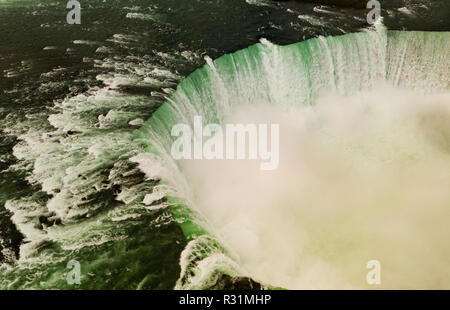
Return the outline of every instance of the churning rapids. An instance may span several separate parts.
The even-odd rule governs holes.
[[[266,287],[294,289],[337,288],[372,288],[366,283],[367,261],[377,260],[381,263],[382,281],[380,288],[450,288],[450,255],[448,223],[450,212],[450,32],[392,31],[379,24],[363,31],[352,23],[366,23],[355,18],[341,30],[319,18],[294,15],[288,25],[296,33],[304,30],[310,39],[287,45],[276,45],[270,37],[254,45],[235,43],[232,54],[225,54],[227,42],[208,34],[190,46],[203,47],[203,40],[215,48],[187,50],[194,35],[185,29],[176,1],[156,2],[135,0],[136,6],[125,7],[117,0],[118,16],[126,15],[127,25],[110,33],[102,23],[92,23],[93,33],[105,31],[103,40],[73,40],[67,50],[57,46],[40,49],[42,53],[67,53],[66,64],[39,75],[36,86],[5,91],[8,98],[24,94],[20,101],[34,96],[28,88],[51,101],[51,107],[36,106],[23,108],[23,116],[7,105],[0,106],[1,128],[11,148],[11,156],[0,157],[1,177],[5,178],[0,191],[1,215],[12,223],[0,222],[0,288],[74,288],[66,283],[67,262],[73,258],[81,263],[81,288],[192,289],[223,288],[226,276],[250,278]],[[279,169],[261,172],[258,161],[194,160],[175,161],[170,154],[172,143],[171,128],[178,123],[192,124],[198,114],[205,123],[279,123],[280,145]],[[275,5],[263,3],[248,10],[251,1],[235,1],[230,5],[265,20],[272,16],[282,21],[292,14],[279,4],[280,14],[269,14]],[[18,62],[3,70],[9,82],[33,68],[34,62]],[[262,36],[244,16],[235,16],[248,32],[248,41],[255,42]],[[273,24],[262,33],[282,37],[281,27]],[[204,29],[204,21],[194,24],[195,16],[186,17],[197,33]],[[332,15],[338,25],[349,18],[340,12]],[[221,21],[225,15],[219,11],[210,21]],[[79,55],[84,67],[71,68]],[[54,93],[60,90],[64,95],[56,101]],[[92,16],[104,16],[100,9]],[[317,36],[318,30],[331,36]],[[40,22],[42,29],[52,26]],[[206,61],[206,65],[187,75]],[[167,39],[167,46],[158,43]]]

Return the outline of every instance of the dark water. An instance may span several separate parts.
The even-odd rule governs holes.
[[[179,257],[187,242],[179,226],[164,208],[146,208],[141,201],[159,180],[147,180],[129,159],[140,149],[129,140],[142,121],[148,119],[183,78],[205,63],[204,56],[215,58],[247,47],[263,38],[278,44],[284,45],[319,36],[338,35],[368,28],[364,11],[321,6],[293,1],[284,2],[231,0],[205,1],[157,0],[107,1],[82,1],[82,25],[67,25],[66,20],[66,1],[0,1],[0,262],[4,263],[0,276],[0,288],[68,288],[65,278],[67,260],[76,259],[82,263],[84,278],[79,288],[136,289],[172,289],[180,274]],[[448,1],[402,0],[382,4],[383,21],[388,29],[434,31],[450,31]]]

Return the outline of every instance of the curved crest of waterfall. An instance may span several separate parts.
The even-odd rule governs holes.
[[[308,107],[314,107],[319,99],[330,94],[333,102],[341,109],[346,109],[342,102],[358,93],[367,92],[374,96],[381,96],[392,105],[397,105],[393,88],[426,96],[449,91],[450,35],[445,32],[418,32],[386,31],[380,24],[377,30],[332,37],[321,37],[286,46],[278,46],[265,40],[248,48],[212,61],[207,58],[207,64],[186,78],[168,100],[143,126],[135,138],[146,146],[146,151],[132,158],[150,178],[161,178],[165,184],[163,189],[172,203],[171,209],[190,241],[181,258],[182,274],[177,284],[177,288],[203,288],[211,286],[215,282],[219,272],[235,275],[252,276],[266,284],[295,288],[307,287],[308,275],[303,278],[303,283],[290,279],[285,273],[318,275],[311,271],[297,271],[311,266],[305,253],[303,268],[301,253],[298,257],[299,264],[292,264],[292,270],[288,271],[282,267],[264,266],[263,259],[259,261],[264,272],[249,263],[257,264],[257,260],[249,259],[245,263],[245,253],[234,244],[227,227],[218,228],[224,219],[211,218],[211,212],[222,214],[219,210],[212,209],[229,208],[244,218],[245,212],[241,213],[231,206],[223,206],[218,200],[223,199],[219,190],[208,187],[196,188],[200,183],[193,182],[192,174],[184,175],[190,164],[174,161],[170,154],[171,146],[175,138],[171,136],[171,128],[178,123],[192,124],[196,115],[202,116],[205,123],[216,123],[223,124],[234,111],[243,107],[267,108],[288,113],[308,113]],[[321,270],[329,270],[337,282],[321,283],[317,287],[358,287],[362,285],[339,274],[336,266],[318,253],[316,259],[324,262]],[[201,192],[204,188],[214,191],[216,199],[211,201],[210,210],[199,203],[205,194]],[[247,195],[258,195],[258,190],[247,183],[246,188]],[[391,88],[392,97],[384,97],[380,85]],[[256,236],[261,248],[265,248],[263,236]],[[275,219],[282,207],[270,209]],[[448,258],[448,251],[441,248],[439,254]],[[221,174],[205,173],[210,178],[221,177]],[[264,255],[263,251],[255,249],[254,255]],[[322,242],[324,237],[317,237],[316,242]],[[256,221],[260,220],[257,215],[250,220]],[[286,263],[280,258],[279,266]],[[446,163],[444,169],[450,168]]]

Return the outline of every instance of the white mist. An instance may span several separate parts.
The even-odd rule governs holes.
[[[366,282],[367,262],[374,259],[381,263],[381,284],[377,288],[450,288],[450,254],[448,226],[450,215],[450,93],[424,96],[382,86],[370,92],[360,92],[350,97],[334,95],[320,98],[314,107],[301,107],[285,111],[265,105],[236,108],[231,116],[224,121],[231,123],[272,122],[280,124],[280,156],[279,169],[272,171],[260,171],[258,161],[235,161],[219,160],[185,161],[183,169],[195,200],[196,208],[209,222],[219,240],[234,256],[239,265],[254,279],[270,285],[293,289],[325,289],[370,288]]]

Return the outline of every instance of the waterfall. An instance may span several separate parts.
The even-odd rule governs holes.
[[[135,138],[145,146],[145,152],[132,158],[149,177],[161,179],[161,183],[146,198],[148,203],[165,196],[171,205],[171,210],[190,242],[181,256],[182,273],[177,288],[203,288],[213,285],[221,273],[249,276],[268,285],[290,288],[327,288],[364,287],[365,263],[378,255],[386,260],[386,278],[392,281],[391,287],[421,287],[414,275],[407,276],[408,267],[415,268],[421,264],[406,262],[397,270],[402,259],[417,252],[413,248],[433,239],[429,222],[418,216],[426,203],[429,208],[427,220],[434,220],[439,231],[439,215],[449,215],[448,205],[450,198],[445,188],[449,186],[448,142],[450,137],[448,126],[450,40],[449,33],[388,31],[378,24],[377,30],[332,37],[320,37],[287,46],[278,46],[266,40],[232,54],[225,55],[213,61],[207,57],[207,64],[187,77],[167,100],[140,129]],[[171,128],[178,123],[192,124],[196,115],[202,116],[205,122],[223,124],[229,121],[275,121],[283,124],[287,136],[282,143],[284,166],[269,178],[239,163],[203,163],[173,160],[169,153],[172,143]],[[435,239],[429,243],[434,248],[436,265],[423,269],[445,268],[422,286],[439,287],[439,275],[448,274],[450,268],[442,263],[450,254],[441,241]],[[392,246],[381,244],[382,240],[405,246],[404,254],[386,258]],[[437,180],[433,191],[442,201],[437,201],[418,189]],[[418,244],[404,244],[411,241],[402,237],[408,231]],[[401,194],[406,191],[419,191],[408,193],[410,200]],[[402,221],[402,216],[409,219],[411,224]],[[351,255],[360,257],[356,264]],[[240,186],[228,186],[234,181]],[[413,231],[403,225],[413,225]],[[351,193],[356,188],[363,192]],[[384,222],[386,230],[380,228]]]

